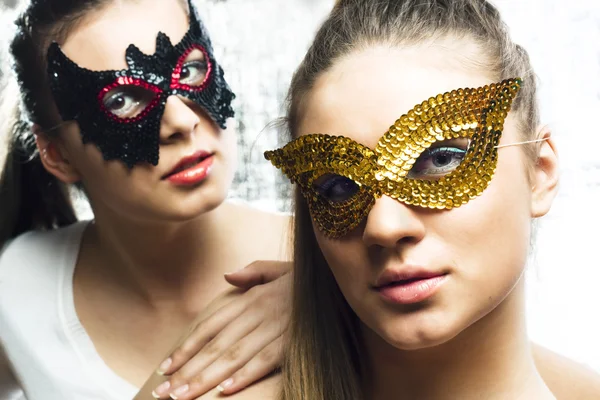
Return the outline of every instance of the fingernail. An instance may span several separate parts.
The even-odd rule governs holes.
[[[179,399],[178,398],[177,396],[183,395],[189,391],[189,386],[190,385],[186,384],[174,390],[170,395],[171,398],[175,400]]]
[[[159,367],[157,371],[158,374],[160,375],[164,375],[165,373],[171,365],[172,364],[172,360],[169,356],[169,358],[162,362]]]
[[[233,380],[234,379],[230,378],[226,380],[216,387],[219,392],[223,392],[226,389],[233,385]]]
[[[246,269],[247,267],[248,266],[243,266],[245,267],[242,267],[234,271],[229,272],[224,274],[225,275],[230,275],[238,273]]]
[[[170,383],[171,382],[168,381],[164,382],[155,389],[152,393],[153,397],[154,397],[158,399],[162,396],[166,395],[168,390],[170,387]]]

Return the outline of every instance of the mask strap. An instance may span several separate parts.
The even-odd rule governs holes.
[[[520,142],[512,143],[496,146],[495,148],[499,149],[501,148],[519,145],[533,143],[541,142],[545,141],[549,139],[549,137],[541,139],[533,140],[532,140]]]
[[[56,130],[66,125],[70,122],[73,122],[71,121],[63,121],[57,125],[47,129],[42,130],[45,132],[51,132]]]

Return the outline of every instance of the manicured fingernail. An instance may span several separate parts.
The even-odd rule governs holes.
[[[168,381],[164,382],[155,389],[152,393],[153,397],[157,398],[158,399],[163,396],[167,394],[167,392],[170,387],[170,383],[171,382]]]
[[[172,360],[169,356],[169,358],[162,362],[159,367],[157,371],[158,374],[160,375],[164,375],[172,363]]]
[[[234,379],[230,378],[226,380],[216,387],[219,392],[223,392],[226,389],[233,385],[233,380]]]
[[[174,390],[170,395],[171,398],[175,400],[179,399],[178,398],[178,396],[182,395],[188,392],[189,390],[189,385],[186,384]]]
[[[230,275],[238,273],[246,269],[247,267],[248,266],[243,266],[245,267],[242,267],[234,271],[229,272],[224,274],[225,275]]]

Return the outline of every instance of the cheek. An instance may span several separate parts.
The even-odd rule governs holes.
[[[69,161],[78,172],[86,192],[92,201],[107,203],[114,203],[113,206],[126,207],[130,203],[134,203],[136,198],[147,199],[152,195],[153,187],[149,184],[153,166],[137,166],[130,170],[121,162],[117,160],[105,161],[99,149],[93,143],[83,144],[78,133],[70,136],[65,141],[65,147],[68,153]]]
[[[91,189],[92,187],[118,184],[129,175],[129,170],[118,160],[105,161],[100,151],[94,144],[90,143],[84,145],[80,139],[76,141],[72,141],[69,145],[70,160],[79,173],[84,184]]]
[[[361,301],[364,297],[365,293],[370,284],[371,275],[365,247],[360,236],[350,235],[342,239],[331,240],[326,238],[314,227],[317,241],[325,259],[342,293],[353,309],[361,308]]]
[[[527,260],[531,227],[530,205],[531,201],[531,189],[527,179],[527,172],[518,148],[502,149],[496,172],[489,187],[480,196],[465,205],[440,216],[437,220],[433,216],[430,221],[433,231],[439,235],[441,242],[449,244],[451,256],[459,267],[458,273],[463,275],[472,285],[474,290],[486,290],[490,297],[503,297],[512,288],[523,272]]]
[[[107,172],[106,164],[100,151],[95,145],[90,143],[84,145],[81,139],[79,132],[71,132],[64,140],[66,150],[67,150],[69,162],[79,173],[84,184],[88,184],[106,178]]]

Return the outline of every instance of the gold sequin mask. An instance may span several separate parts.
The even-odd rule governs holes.
[[[377,198],[386,195],[408,205],[434,209],[449,209],[460,207],[481,194],[488,186],[495,172],[498,154],[498,146],[506,117],[522,83],[521,79],[516,78],[478,88],[459,89],[432,97],[401,116],[380,139],[375,149],[368,148],[346,137],[315,134],[301,136],[280,149],[265,152],[265,156],[294,183],[298,184],[318,228],[329,238],[339,238],[357,227],[369,213]]]

